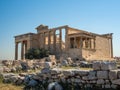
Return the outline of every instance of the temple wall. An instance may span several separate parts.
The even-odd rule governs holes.
[[[71,49],[69,49],[68,52],[68,56],[69,56],[74,59],[79,58],[83,57],[82,56],[82,54],[81,49],[73,48]]]
[[[110,46],[109,39],[107,38],[102,37],[98,36],[96,38],[96,55],[97,57],[101,57],[110,58]]]

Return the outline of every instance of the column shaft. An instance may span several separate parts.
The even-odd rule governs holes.
[[[24,53],[24,44],[25,43],[21,42],[21,58],[23,61]]]
[[[51,41],[50,38],[51,40],[50,35],[50,30],[48,33],[48,48],[50,51],[50,43]]]
[[[74,37],[74,48],[78,48],[76,46],[76,37]]]
[[[110,46],[111,53],[111,58],[113,58],[113,47],[112,43],[112,39],[111,37],[110,42],[111,46],[110,44],[111,48]]]
[[[62,30],[60,28],[60,37],[59,38],[60,50],[62,50]]]
[[[54,38],[54,42],[53,40],[54,44],[53,47],[56,52],[56,33],[55,35],[56,29],[53,34]]]
[[[80,38],[80,48],[84,47],[83,46],[83,41],[81,36]]]
[[[15,43],[15,60],[18,60],[18,43]]]

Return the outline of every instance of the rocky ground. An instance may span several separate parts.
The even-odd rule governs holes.
[[[112,62],[107,61],[103,62],[97,61],[92,63],[85,62],[83,61],[79,63],[75,63],[69,58],[65,60],[63,60],[59,63],[54,62],[51,62],[55,60],[53,60],[42,62],[35,60],[37,61],[4,61],[2,62],[3,64],[1,71],[2,72],[0,76],[1,76],[2,80],[2,84],[5,83],[5,85],[9,85],[9,83],[10,83],[17,86],[21,89],[21,85],[22,87],[22,89],[27,90],[103,90],[101,89],[107,90],[105,89],[114,90],[119,90],[120,86],[120,70],[118,69],[117,68],[116,64],[114,61]],[[14,90],[16,89],[12,89],[10,90]]]

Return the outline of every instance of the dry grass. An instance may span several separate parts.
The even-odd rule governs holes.
[[[1,81],[3,81],[3,78],[0,74],[0,90],[23,90],[23,87],[25,86],[18,86],[11,84],[5,84]]]
[[[6,84],[0,83],[0,90],[23,90],[23,86],[17,86],[10,84]]]

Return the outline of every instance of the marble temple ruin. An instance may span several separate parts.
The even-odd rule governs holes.
[[[15,36],[15,60],[19,59],[18,58],[18,44],[21,43],[21,59],[25,59],[25,55],[26,51],[30,48],[44,48],[49,50],[52,54],[56,55],[56,57],[64,56],[68,56],[72,58],[83,58],[87,60],[94,60],[99,59],[112,58],[113,56],[113,52],[112,37],[112,33],[104,34],[98,34],[82,30],[73,28],[68,26],[68,25],[58,27],[54,28],[48,28],[48,26],[42,25],[41,25],[36,28],[37,32],[38,33],[28,33],[20,35]]]

